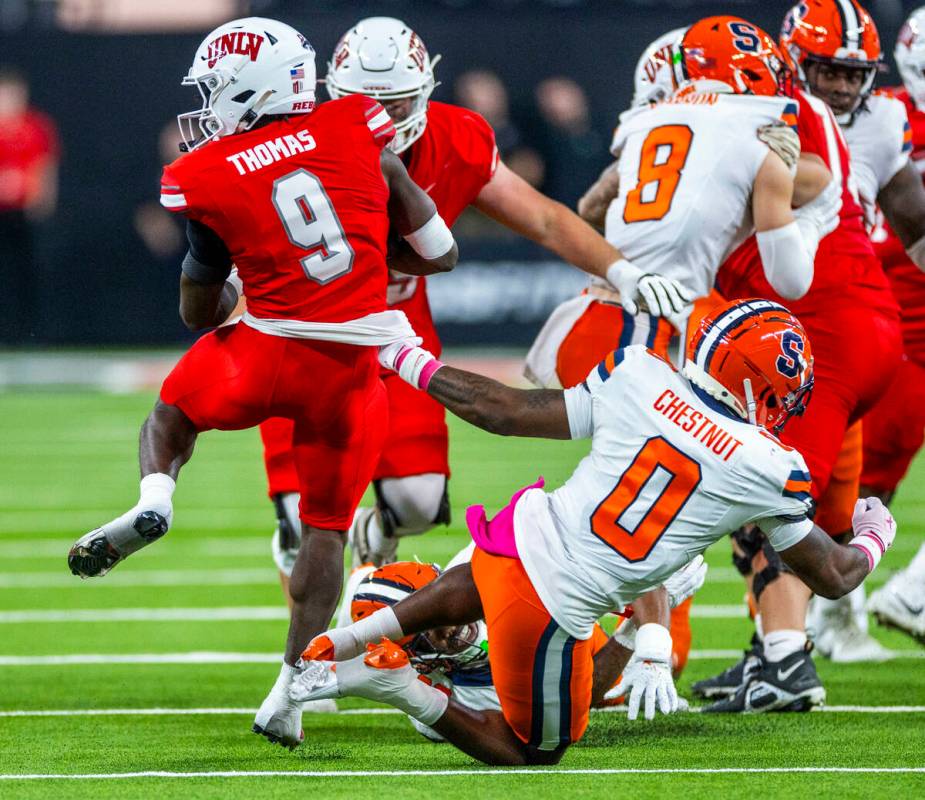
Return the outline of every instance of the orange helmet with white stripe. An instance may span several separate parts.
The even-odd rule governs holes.
[[[685,77],[692,81],[705,81],[717,91],[770,96],[790,93],[790,72],[777,45],[771,36],[756,25],[734,16],[713,16],[701,20],[689,28],[680,43]]]
[[[856,0],[801,0],[786,15],[783,22],[780,39],[781,48],[799,81],[808,86],[805,66],[812,61],[831,65],[866,70],[866,76],[860,92],[861,101],[872,92],[874,80],[883,60],[879,35],[871,16]]]
[[[385,565],[373,571],[359,583],[351,601],[351,617],[354,622],[370,615],[380,609],[395,604],[437,578],[442,571],[436,565],[405,561]],[[408,636],[396,643],[404,646],[412,641],[415,636]]]
[[[765,299],[749,299],[729,302],[719,306],[704,318],[688,343],[684,375],[695,385],[743,419],[778,432],[791,416],[803,414],[813,389],[813,359],[809,339],[800,322],[783,306]]]

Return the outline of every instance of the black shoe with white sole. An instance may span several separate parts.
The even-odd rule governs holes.
[[[822,706],[826,697],[826,692],[819,679],[808,648],[791,654],[777,662],[768,662],[762,657],[759,670],[731,696],[703,708],[703,713],[740,713],[797,712],[809,711],[815,706]]]
[[[746,650],[741,660],[718,675],[696,682],[691,686],[691,690],[695,696],[707,699],[718,699],[732,696],[744,684],[760,670],[761,662],[762,644],[757,634],[753,634],[750,649]]]

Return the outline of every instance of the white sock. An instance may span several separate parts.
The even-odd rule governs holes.
[[[381,553],[386,549],[385,544],[385,535],[378,513],[373,513],[367,523],[367,541],[372,552],[377,554]]]
[[[270,693],[276,692],[280,692],[288,698],[288,689],[301,670],[284,662],[281,667],[280,673]]]
[[[764,637],[764,654],[767,661],[773,663],[778,662],[795,652],[803,649],[807,641],[807,637],[804,631],[789,629],[767,632]]]
[[[383,637],[395,642],[403,638],[404,634],[391,607],[386,607],[345,627],[331,629],[320,635],[328,638],[333,645],[333,653],[326,653],[320,657],[326,660],[344,661],[354,658],[364,652],[368,644],[379,643]]]
[[[412,682],[407,691],[401,699],[401,705],[396,705],[411,717],[428,726],[432,726],[444,715],[448,706],[449,698],[447,693],[417,678]]]
[[[165,518],[169,529],[172,519],[172,495],[176,486],[175,481],[168,475],[161,473],[146,475],[140,482],[140,494],[138,503],[130,510],[103,527],[111,544],[124,556],[135,552],[150,543],[140,536],[132,525],[140,513],[153,510]]]
[[[858,629],[866,635],[869,631],[869,622],[866,609],[866,591],[863,582],[847,595],[850,604],[851,614]]]

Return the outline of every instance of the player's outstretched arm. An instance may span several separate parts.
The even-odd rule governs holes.
[[[580,217],[562,204],[540,193],[500,162],[494,175],[480,192],[474,203],[477,208],[500,223],[557,254],[565,261],[592,275],[605,279],[618,289],[623,307],[632,314],[638,313],[643,302],[650,314],[670,317],[681,313],[691,298],[685,288],[673,280],[643,272]]]
[[[610,204],[619,195],[619,162],[615,161],[604,169],[599,177],[578,201],[577,208],[579,216],[591,225],[601,230],[605,227],[606,214]]]
[[[912,261],[925,272],[925,187],[916,168],[910,162],[899,170],[880,192],[877,199],[886,219],[904,246]]]
[[[444,365],[428,351],[409,343],[399,342],[379,348],[379,361],[385,367],[394,371],[409,384],[426,392],[460,418],[489,432],[503,435],[559,439],[572,438],[563,390],[525,390],[515,389],[481,375]]]
[[[396,246],[390,249],[389,266],[403,273],[411,275],[426,275],[453,270],[458,260],[458,249],[451,232],[437,212],[436,206],[431,199],[410,177],[400,159],[391,151],[383,150],[380,162],[382,171],[390,192],[388,209],[392,230],[402,238]]]
[[[858,499],[852,519],[852,525],[855,536],[847,545],[840,545],[818,526],[814,526],[810,534],[795,545],[780,552],[781,558],[814,593],[834,600],[854,590],[877,565],[886,549],[890,547],[896,535],[895,522],[886,507],[876,498]]]

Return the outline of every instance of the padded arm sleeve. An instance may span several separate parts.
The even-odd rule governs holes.
[[[757,233],[756,237],[765,275],[772,288],[781,296],[788,299],[798,299],[807,293],[813,280],[813,260],[797,222],[792,222],[782,227]]]
[[[223,282],[231,272],[232,258],[222,239],[203,223],[193,220],[187,220],[186,233],[189,244],[189,251],[183,261],[182,270],[190,278],[198,283],[211,284]]]

